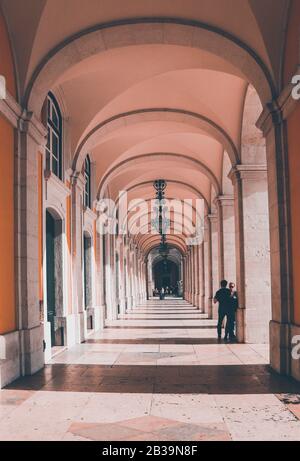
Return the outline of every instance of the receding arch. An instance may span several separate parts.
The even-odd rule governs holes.
[[[24,94],[23,103],[29,110],[39,113],[48,90],[54,86],[58,77],[74,64],[85,59],[90,56],[98,54],[109,49],[142,44],[170,44],[203,49],[217,56],[221,56],[239,70],[244,75],[246,80],[250,81],[259,92],[261,100],[265,103],[276,97],[276,88],[271,74],[263,60],[251,47],[229,32],[206,23],[176,18],[159,18],[134,18],[95,25],[70,36],[53,48],[49,52],[41,61],[34,71]]]
[[[194,193],[196,194],[194,195],[199,195],[199,198],[203,199],[205,204],[205,209],[208,213],[209,207],[207,200],[200,190],[189,184],[182,181],[175,180],[171,179],[165,179],[168,184],[174,184],[182,186],[188,190]],[[132,186],[131,186],[127,189],[126,190],[127,193],[139,188],[143,188],[145,186],[152,185],[154,181],[145,181]],[[116,199],[116,205],[118,205],[119,201],[123,194],[119,194],[121,195]]]
[[[99,185],[98,190],[97,197],[101,199],[110,180],[112,175],[116,175],[123,169],[124,165],[128,166],[134,164],[135,166],[139,163],[141,163],[148,159],[154,158],[155,159],[159,157],[161,158],[165,157],[169,160],[176,159],[185,162],[190,165],[198,168],[200,172],[204,174],[209,179],[213,186],[215,190],[217,195],[221,192],[221,187],[217,179],[211,170],[205,165],[201,162],[193,158],[184,155],[171,153],[152,153],[139,155],[123,161],[117,164],[106,173],[103,177]]]
[[[165,108],[145,108],[142,109],[121,113],[98,124],[87,134],[78,146],[75,153],[72,165],[73,171],[81,171],[82,165],[87,152],[90,152],[97,144],[97,140],[101,137],[122,127],[147,121],[171,121],[184,123],[202,129],[213,138],[221,144],[228,153],[233,167],[239,160],[239,154],[236,146],[231,138],[223,128],[207,117],[201,114],[181,109]]]

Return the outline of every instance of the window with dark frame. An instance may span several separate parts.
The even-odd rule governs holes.
[[[57,176],[61,181],[63,178],[63,167],[62,144],[62,119],[60,109],[58,104],[53,94],[50,91],[47,96],[47,143],[46,147],[47,157],[47,169]]]
[[[90,159],[88,154],[85,159],[84,166],[85,189],[84,196],[84,206],[88,208],[91,208],[91,164]]]

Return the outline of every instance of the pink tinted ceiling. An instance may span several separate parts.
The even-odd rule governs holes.
[[[54,47],[70,36],[92,26],[103,23],[131,18],[152,17],[170,17],[203,22],[219,28],[230,33],[251,47],[264,61],[267,66],[274,69],[278,68],[279,57],[277,52],[284,27],[282,19],[287,5],[287,0],[238,0],[200,0],[132,0],[88,0],[55,0],[1,0],[1,5],[5,14],[13,37],[21,83],[21,88],[30,77],[33,71],[45,55]]]
[[[208,119],[222,130],[239,152],[242,114],[247,84],[247,76],[223,58],[199,49],[185,46],[161,44],[145,44],[111,49],[85,59],[58,75],[53,89],[62,100],[71,140],[70,149],[73,156],[81,142],[94,128],[108,119],[128,112],[162,108],[192,112]],[[265,8],[272,0],[265,0],[265,6],[255,0],[150,0],[88,0],[26,0],[0,0],[9,26],[17,61],[21,92],[30,79],[33,72],[49,51],[72,35],[97,24],[123,19],[147,17],[173,17],[185,20],[199,21],[224,30],[252,48],[262,60],[272,76],[277,75],[279,67],[279,53],[277,47],[282,37],[283,26],[280,22],[287,4],[285,0],[272,1],[272,15],[268,15]],[[149,185],[159,176],[173,181],[169,192],[173,198],[197,194],[210,203],[212,186],[216,195],[221,192],[224,144],[211,133],[188,122],[165,121],[147,121],[138,119],[133,126],[125,125],[107,133],[97,130],[93,136],[93,144],[89,153],[95,165],[97,185],[102,184],[102,194],[108,193],[115,198],[122,189],[130,190],[131,196],[151,197]]]

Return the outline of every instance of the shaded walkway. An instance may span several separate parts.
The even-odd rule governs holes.
[[[0,439],[57,440],[244,440],[251,439],[300,440],[300,414],[297,396],[300,392],[300,385],[288,379],[271,372],[268,366],[268,351],[266,345],[240,344],[218,344],[216,340],[216,323],[184,301],[169,298],[163,301],[152,300],[119,319],[108,323],[108,328],[94,334],[84,343],[58,355],[42,371],[31,377],[22,378],[0,392]],[[294,403],[287,405],[279,400],[285,398],[287,393]]]

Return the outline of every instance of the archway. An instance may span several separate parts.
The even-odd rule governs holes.
[[[170,294],[175,296],[178,292],[179,272],[177,264],[172,261],[165,259],[162,260],[153,265],[153,276],[156,289],[160,290],[161,288],[165,288],[166,295]]]

